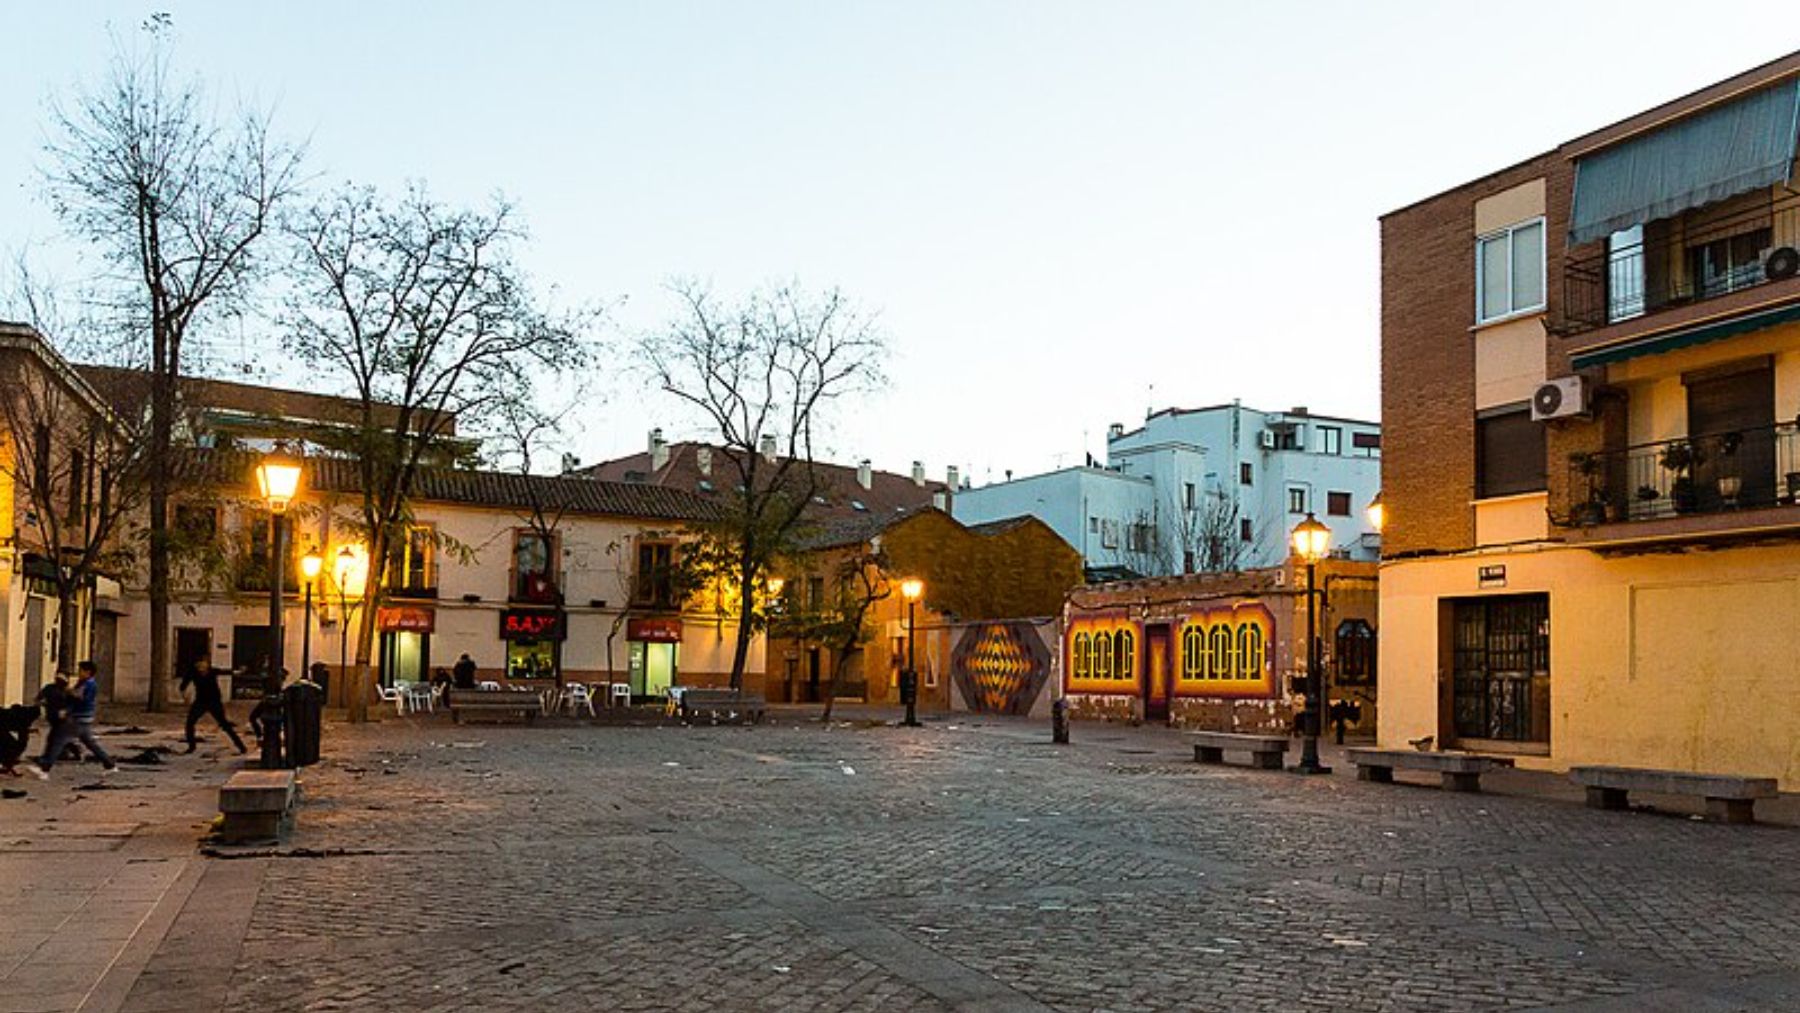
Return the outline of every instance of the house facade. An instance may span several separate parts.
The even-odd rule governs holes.
[[[1115,425],[1108,432],[1107,461],[958,491],[953,509],[959,519],[976,524],[1024,513],[1038,517],[1077,548],[1095,579],[1278,567],[1286,559],[1290,530],[1310,512],[1332,529],[1334,549],[1340,557],[1373,562],[1379,551],[1379,534],[1367,520],[1367,508],[1380,488],[1381,426],[1372,422],[1314,414],[1302,407],[1283,412],[1261,411],[1233,404],[1194,409],[1167,409],[1151,414],[1137,430]]]
[[[1794,174],[1800,55],[1794,54],[1569,141],[1547,152],[1392,213],[1382,218],[1382,346],[1386,529],[1382,573],[1381,742],[1392,747],[1427,735],[1446,745],[1514,753],[1527,765],[1611,764],[1773,776],[1789,791],[1800,785],[1800,533],[1800,205]]]

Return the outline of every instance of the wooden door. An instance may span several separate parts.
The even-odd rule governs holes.
[[[1167,722],[1170,716],[1171,676],[1171,629],[1167,624],[1149,626],[1145,628],[1146,645],[1145,650],[1144,683],[1145,721]]]

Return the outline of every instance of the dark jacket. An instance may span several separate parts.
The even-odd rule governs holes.
[[[462,659],[457,662],[453,669],[453,677],[454,686],[459,689],[473,689],[476,685],[477,667],[471,659]]]
[[[42,707],[47,727],[54,730],[68,715],[72,701],[71,694],[60,684],[53,682],[43,686],[37,697],[38,704]]]
[[[217,674],[209,669],[205,674],[193,669],[181,676],[180,685],[184,689],[190,685],[194,687],[195,703],[206,704],[221,702],[222,692]]]

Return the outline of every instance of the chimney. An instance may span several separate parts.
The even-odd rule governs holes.
[[[561,470],[562,474],[567,475],[577,470],[580,466],[580,459],[575,455],[565,451],[561,456]]]
[[[1308,416],[1309,410],[1307,406],[1293,406],[1290,410],[1288,414],[1295,416],[1302,417]]]
[[[940,489],[939,491],[934,492],[932,501],[935,508],[940,511],[948,511],[948,494]]]
[[[702,477],[710,477],[712,473],[712,451],[710,447],[698,447],[696,451],[696,465]]]
[[[764,434],[760,437],[759,444],[760,453],[771,464],[776,461],[778,453],[778,444],[774,434]]]
[[[1116,422],[1109,425],[1107,435],[1109,442],[1120,439],[1124,434],[1124,425]]]
[[[954,490],[959,487],[960,472],[958,467],[954,465],[949,465],[946,470],[946,484],[948,488]]]
[[[922,462],[915,460],[912,464],[911,475],[912,479],[916,486],[923,487],[925,484],[925,470]]]
[[[863,459],[858,463],[856,479],[859,486],[865,490],[870,490],[872,486],[872,462],[868,459]]]
[[[652,472],[659,471],[667,464],[669,457],[668,445],[664,439],[662,428],[655,428],[649,432],[649,444],[650,466]]]

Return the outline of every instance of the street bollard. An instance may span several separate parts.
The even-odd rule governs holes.
[[[1069,730],[1068,707],[1066,698],[1059,697],[1052,704],[1052,720],[1053,744],[1069,744],[1070,740]]]

